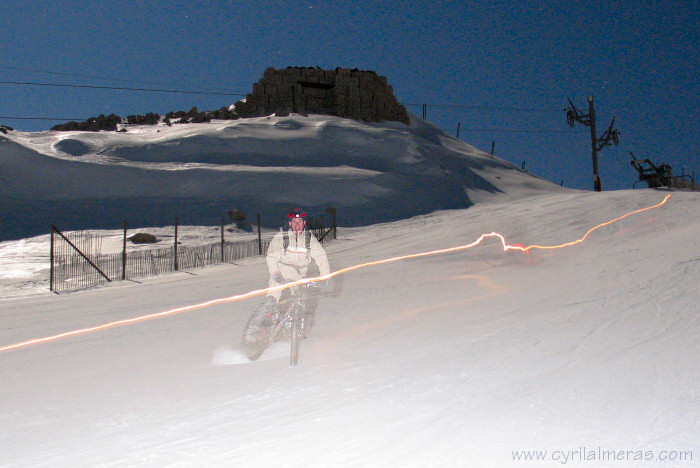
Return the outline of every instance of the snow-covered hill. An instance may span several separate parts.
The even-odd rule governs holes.
[[[12,132],[0,137],[0,208],[3,213],[0,240],[23,238],[45,233],[52,222],[64,229],[117,228],[125,218],[134,226],[171,225],[177,213],[184,224],[215,225],[222,214],[235,206],[252,214],[261,212],[264,225],[276,227],[281,213],[294,204],[313,212],[336,205],[342,225],[357,226],[400,219],[441,209],[462,208],[493,194],[506,198],[560,189],[555,185],[522,172],[510,164],[478,150],[414,116],[410,126],[399,123],[370,124],[335,117],[315,115],[304,117],[294,115],[185,125],[127,126],[127,132]]]
[[[675,193],[664,206],[630,216],[592,232],[584,242],[558,250],[504,251],[495,237],[474,248],[361,268],[340,275],[341,289],[321,301],[315,327],[303,343],[299,366],[290,369],[285,343],[272,347],[258,362],[248,362],[239,351],[238,340],[248,317],[260,299],[226,303],[0,352],[0,465],[4,467],[56,466],[389,467],[697,466],[700,455],[700,321],[698,314],[700,271],[700,197],[693,193]],[[597,193],[553,193],[432,213],[386,224],[343,229],[327,249],[333,270],[375,260],[471,243],[483,233],[498,231],[511,243],[553,245],[580,239],[590,228],[629,212],[659,203],[667,193],[647,190]],[[0,301],[0,346],[232,296],[266,286],[265,260],[255,259],[59,296],[46,294]]]

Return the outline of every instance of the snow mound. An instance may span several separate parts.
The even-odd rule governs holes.
[[[0,229],[0,240],[21,238],[45,233],[52,222],[62,229],[103,229],[119,227],[125,218],[132,225],[170,225],[178,214],[184,224],[216,225],[222,213],[234,207],[262,215],[264,226],[277,227],[280,214],[294,204],[316,213],[331,205],[337,207],[341,225],[356,226],[397,220],[442,209],[464,208],[489,199],[516,199],[539,193],[563,190],[558,186],[525,173],[514,166],[450,136],[434,126],[413,116],[411,125],[391,122],[373,124],[316,114],[308,117],[294,115],[181,125],[129,126],[126,132],[12,132],[0,138],[0,172],[4,177],[0,189],[0,208],[7,217]]]

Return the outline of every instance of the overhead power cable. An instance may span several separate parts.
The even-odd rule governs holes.
[[[212,92],[199,91],[177,90],[146,88],[116,87],[89,85],[79,85],[67,84],[45,83],[10,81],[0,81],[0,84],[19,85],[35,86],[54,87],[77,88],[88,89],[99,89],[118,90],[129,91],[152,92],[188,94],[207,95],[234,96],[245,96],[244,94],[234,93]]]
[[[75,121],[86,120],[83,118],[71,118],[73,119],[66,118],[44,117],[24,117],[4,116],[0,116],[0,119],[15,120],[40,120],[63,121]]]
[[[526,108],[518,107],[496,106],[457,105],[447,104],[433,104],[427,103],[425,104],[409,103],[405,106],[423,106],[441,108],[455,108],[459,109],[482,110],[516,111],[521,112],[559,113],[563,112],[564,108],[557,109],[549,108]]]
[[[552,130],[518,129],[460,129],[461,132],[467,132],[504,133],[569,133],[565,130]],[[444,132],[448,130],[443,129]]]
[[[0,65],[0,69],[36,73],[65,76],[94,79],[109,81],[112,81],[128,83],[139,83],[153,85],[173,86],[172,84],[160,82],[152,81],[136,80],[124,79],[102,76],[97,75],[79,74],[44,70],[4,66]],[[218,91],[222,91],[221,89],[217,89]]]

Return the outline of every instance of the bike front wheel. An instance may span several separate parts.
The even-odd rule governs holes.
[[[298,309],[294,311],[292,320],[290,346],[290,366],[296,366],[297,364],[299,355],[301,340],[303,339],[304,325],[304,318]]]
[[[269,326],[263,326],[255,315],[249,319],[244,331],[241,342],[241,346],[246,356],[252,361],[257,360],[263,353],[270,343],[272,336],[272,328]]]

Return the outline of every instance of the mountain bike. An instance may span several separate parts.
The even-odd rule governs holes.
[[[290,341],[290,366],[297,366],[301,340],[305,338],[313,323],[315,310],[310,310],[309,302],[321,290],[317,282],[309,282],[289,288],[287,297],[280,300],[276,307],[269,310],[263,308],[255,312],[248,320],[242,338],[241,345],[247,357],[253,361],[258,359],[271,343],[288,337]]]

